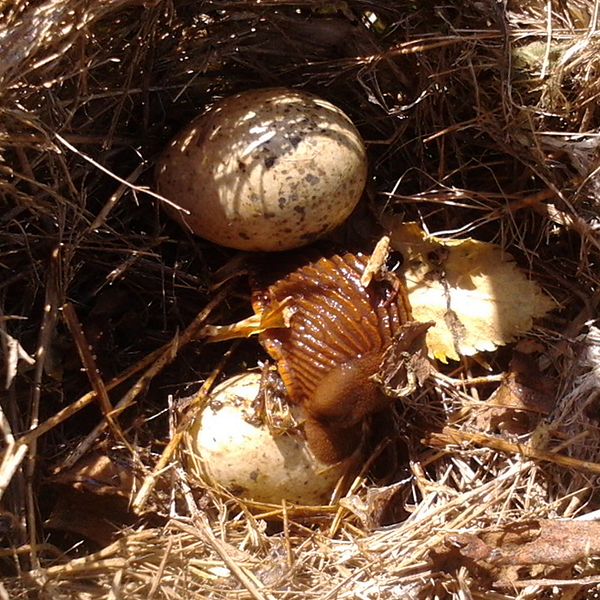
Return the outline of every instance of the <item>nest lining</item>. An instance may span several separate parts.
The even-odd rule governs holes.
[[[40,593],[54,598],[165,597],[183,596],[276,598],[283,597],[479,597],[491,590],[499,599],[590,594],[597,584],[593,557],[532,570],[469,563],[454,550],[466,532],[484,538],[487,531],[557,518],[572,522],[596,512],[598,332],[591,324],[598,306],[598,64],[597,8],[586,2],[554,3],[523,2],[488,8],[478,3],[342,2],[157,2],[57,0],[36,4],[21,0],[0,5],[1,94],[0,231],[0,322],[7,389],[2,402],[4,455],[0,476],[4,497],[3,590],[17,598]],[[227,93],[275,85],[299,87],[326,97],[350,114],[368,143],[373,177],[369,202],[333,243],[349,251],[369,245],[378,232],[377,219],[386,208],[437,231],[500,243],[560,302],[562,310],[538,325],[530,337],[541,376],[554,382],[552,410],[523,436],[477,430],[479,412],[511,360],[510,349],[486,356],[491,372],[470,359],[450,366],[436,384],[397,405],[393,420],[411,461],[386,472],[365,472],[338,506],[320,509],[249,506],[219,490],[207,489],[200,501],[188,491],[185,475],[174,467],[174,412],[167,395],[179,395],[264,357],[251,342],[234,345],[223,363],[223,350],[193,341],[205,322],[230,322],[247,311],[246,265],[235,253],[192,238],[169,221],[150,192],[153,163],[168,139],[194,115]],[[56,467],[66,469],[93,448],[109,456],[125,457],[140,486],[134,494],[145,515],[101,548],[46,524],[60,489],[49,482]],[[78,327],[92,347],[108,401],[124,408],[114,423],[106,422],[77,352]],[[451,428],[454,437],[427,438],[423,422]],[[397,493],[399,514],[379,515],[378,503]],[[68,303],[75,308],[70,321],[63,308]],[[215,279],[229,282],[215,291]]]

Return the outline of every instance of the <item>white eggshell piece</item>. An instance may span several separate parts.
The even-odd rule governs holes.
[[[349,461],[334,465],[324,465],[313,457],[301,433],[295,432],[273,436],[266,425],[257,426],[248,422],[247,418],[251,411],[252,402],[257,396],[260,383],[260,375],[256,373],[246,373],[228,379],[216,388],[211,396],[211,402],[188,431],[187,446],[190,472],[209,482],[216,482],[236,495],[260,502],[281,504],[282,498],[289,502],[307,505],[327,503],[335,486],[348,467]]]
[[[189,212],[169,211],[193,232],[218,244],[244,250],[265,251],[285,250],[310,243],[340,225],[350,214],[361,197],[367,177],[367,157],[362,139],[349,118],[334,105],[311,94],[280,88],[246,92],[226,98],[197,118],[173,140],[157,166],[157,186],[160,194]]]

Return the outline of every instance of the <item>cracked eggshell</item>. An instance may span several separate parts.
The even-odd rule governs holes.
[[[157,166],[157,186],[159,193],[189,213],[165,207],[171,214],[194,233],[221,245],[249,251],[280,251],[305,245],[334,229],[348,217],[361,197],[367,179],[367,155],[360,135],[346,114],[332,104],[311,94],[282,88],[273,88],[240,93],[216,103],[209,111],[193,120],[171,143]]]
[[[338,481],[353,464],[350,459],[334,465],[326,465],[318,461],[311,453],[302,434],[296,431],[280,435],[273,435],[265,424],[255,425],[248,422],[248,416],[252,414],[252,404],[258,393],[261,376],[257,373],[245,373],[229,379],[217,386],[211,396],[209,404],[189,429],[186,436],[188,472],[208,483],[217,483],[236,495],[260,502],[280,504],[283,498],[289,502],[307,505],[327,503]]]

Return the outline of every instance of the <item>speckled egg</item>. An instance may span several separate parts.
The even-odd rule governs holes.
[[[261,375],[252,371],[230,378],[215,388],[211,396],[211,402],[189,429],[186,436],[188,472],[208,482],[217,483],[238,496],[257,501],[278,504],[284,499],[290,502],[307,505],[327,503],[337,482],[353,464],[354,457],[333,465],[323,464],[312,455],[302,434],[295,430],[277,436],[271,432],[266,424],[253,424],[248,419],[253,413],[252,405],[258,394]]]
[[[166,209],[193,233],[222,245],[249,251],[280,251],[302,246],[324,235],[342,223],[350,214],[361,197],[367,177],[367,159],[364,144],[355,126],[342,111],[330,103],[311,94],[282,88],[274,88],[241,93],[224,99],[189,124],[169,145],[157,166],[157,187],[160,194],[184,210]]]

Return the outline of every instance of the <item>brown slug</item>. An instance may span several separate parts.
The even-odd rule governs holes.
[[[384,280],[374,280],[365,287],[361,282],[361,276],[368,262],[368,256],[346,254],[320,259],[289,274],[266,289],[253,294],[253,305],[256,313],[267,314],[270,309],[277,310],[285,303],[289,314],[287,327],[268,329],[259,334],[259,339],[271,357],[275,359],[290,402],[302,406],[307,416],[304,426],[305,436],[317,458],[331,464],[351,454],[360,444],[362,437],[362,424],[366,416],[387,407],[390,401],[373,378],[378,372],[386,351],[393,345],[407,351],[423,343],[425,333],[429,325],[412,322],[411,309],[404,286],[392,273]]]

